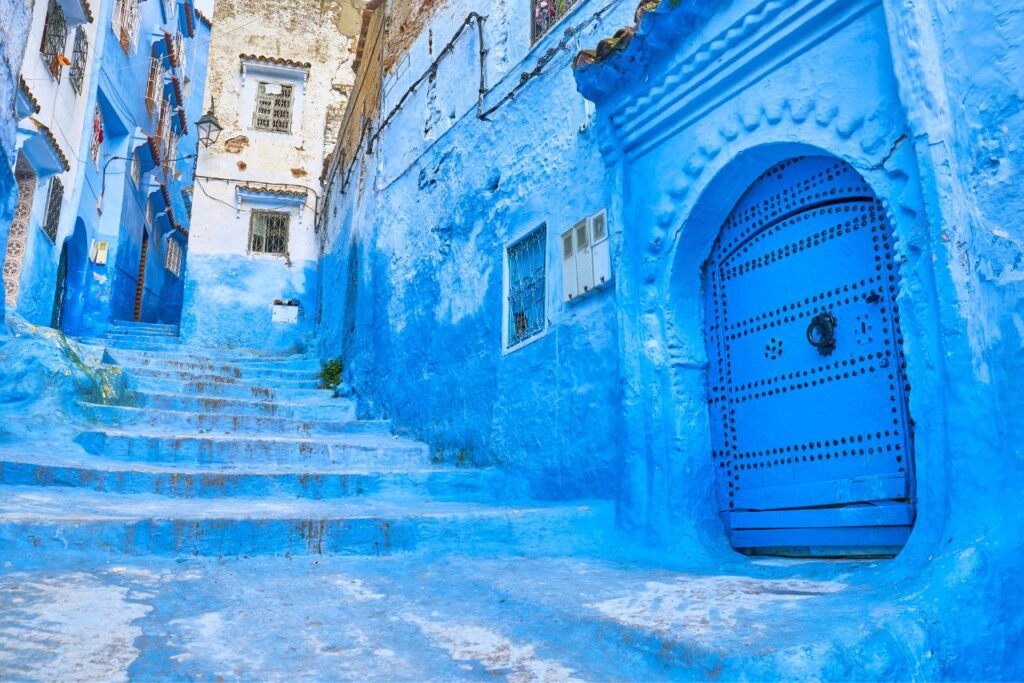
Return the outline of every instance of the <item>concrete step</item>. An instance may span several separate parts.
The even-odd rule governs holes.
[[[595,520],[610,521],[611,511],[607,504],[502,506],[479,503],[435,501],[413,497],[393,499],[342,498],[331,500],[260,498],[192,499],[143,494],[120,494],[56,487],[0,486],[0,546],[24,566],[60,555],[95,556],[97,552],[113,555],[215,556],[341,553],[355,555],[387,555],[417,550],[449,551],[472,546],[476,552],[522,548],[561,547],[581,530],[597,528]]]
[[[321,364],[317,358],[305,355],[266,357],[240,351],[222,351],[192,348],[185,346],[169,347],[165,346],[157,349],[139,349],[119,348],[99,343],[100,347],[106,348],[118,363],[136,364],[145,361],[156,363],[176,362],[187,364],[218,365],[229,365],[237,367],[242,371],[250,370],[303,370],[319,372]]]
[[[83,337],[79,341],[83,343],[94,345],[111,346],[118,348],[138,349],[142,350],[147,349],[159,350],[164,349],[179,348],[181,344],[179,338],[170,336],[160,336],[126,335],[114,335],[98,337]]]
[[[175,371],[203,375],[220,375],[242,379],[273,378],[318,381],[319,368],[304,368],[294,369],[286,367],[241,365],[236,363],[218,363],[195,360],[183,361],[154,358],[117,359],[121,368],[128,372],[145,371]]]
[[[155,378],[147,375],[139,375],[131,378],[130,383],[133,388],[144,391],[157,391],[205,397],[237,398],[254,400],[291,402],[331,400],[334,390],[320,389],[315,386],[307,387],[275,387],[262,384],[240,382],[234,378],[223,381],[212,380],[208,381],[176,380]]]
[[[499,470],[426,467],[387,470],[330,466],[312,469],[283,465],[221,467],[134,462],[89,455],[65,443],[48,452],[25,453],[22,449],[0,449],[0,485],[81,488],[120,495],[141,493],[186,498],[276,497],[284,501],[295,498],[328,499],[356,496],[416,496],[438,500],[507,501],[526,498],[525,486],[511,482]]]
[[[177,333],[180,327],[176,324],[154,323],[119,320],[114,320],[110,329],[139,330],[143,330],[160,331]]]
[[[244,377],[240,370],[237,374],[231,373],[216,373],[193,369],[160,369],[152,367],[129,368],[121,365],[122,369],[141,381],[178,385],[198,383],[207,384],[233,384],[241,386],[261,386],[279,389],[321,389],[319,382],[315,377],[290,376],[276,377],[271,373],[258,377]]]
[[[83,403],[84,416],[97,423],[106,426],[145,431],[172,431],[196,435],[209,434],[300,437],[321,436],[343,433],[362,433],[384,435],[390,434],[391,422],[382,420],[360,421],[349,419],[308,419],[227,413],[156,409]]]
[[[164,391],[135,390],[128,393],[127,400],[129,406],[151,408],[161,410],[214,413],[232,415],[248,415],[291,418],[306,420],[350,421],[355,419],[356,410],[354,401],[342,398],[331,398],[315,401],[292,402],[251,399],[199,396],[192,394],[180,394]],[[317,395],[326,395],[325,391]]]
[[[417,467],[431,465],[426,444],[409,440],[372,434],[340,434],[329,437],[305,438],[267,437],[236,435],[188,435],[168,433],[140,433],[112,429],[84,432],[74,440],[90,454],[122,460],[152,463],[175,463],[193,465],[281,465],[314,467],[335,466],[364,468]]]
[[[163,338],[178,338],[179,334],[177,328],[133,328],[113,327],[104,332],[103,337],[108,338],[133,337],[142,338],[156,337]]]

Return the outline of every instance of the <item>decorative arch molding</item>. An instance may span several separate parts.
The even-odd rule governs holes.
[[[710,435],[705,398],[706,354],[701,270],[723,222],[747,187],[770,166],[794,155],[829,155],[844,160],[860,173],[887,208],[893,226],[895,258],[900,270],[900,307],[911,386],[910,409],[920,425],[915,443],[919,457],[917,477],[930,483],[918,488],[922,514],[908,548],[936,535],[943,519],[945,427],[942,400],[943,353],[934,336],[939,313],[931,227],[939,224],[918,168],[921,143],[911,132],[889,53],[884,3],[868,0],[843,4],[827,0],[752,3],[750,13],[736,13],[712,27],[693,55],[715,44],[714,58],[679,57],[666,60],[671,65],[692,63],[691,75],[663,88],[661,75],[644,76],[655,61],[645,61],[646,39],[634,40],[632,67],[624,54],[597,68],[616,73],[627,86],[596,92],[603,161],[623,180],[624,195],[609,198],[609,205],[620,213],[622,247],[616,252],[617,292],[623,310],[620,346],[638,351],[624,355],[622,371],[626,397],[626,480],[620,517],[628,527],[646,528],[654,542],[677,546],[699,540],[702,548],[719,545],[723,538],[711,516],[711,492],[697,481],[711,478]],[[799,50],[772,35],[756,58],[760,78],[736,67],[735,53],[775,32],[791,11],[813,6],[820,10]],[[861,64],[844,67],[836,56],[869,39],[875,47]],[[722,85],[713,102],[701,104],[696,82],[713,78]],[[597,85],[598,71],[576,75],[582,93]],[[666,10],[647,27],[652,35],[673,10]],[[731,39],[720,44],[714,30]]]

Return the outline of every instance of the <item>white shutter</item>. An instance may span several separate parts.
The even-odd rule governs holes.
[[[574,231],[570,230],[562,234],[562,249],[563,261],[562,265],[563,279],[563,296],[566,301],[571,300],[578,294],[577,285],[577,273],[576,258],[574,246]]]
[[[607,233],[606,212],[603,210],[590,218],[592,239],[592,251],[593,277],[595,284],[599,286],[611,280],[609,241]]]
[[[590,244],[590,228],[588,220],[584,219],[574,226],[576,254],[577,283],[579,294],[587,293],[594,285],[594,275]]]

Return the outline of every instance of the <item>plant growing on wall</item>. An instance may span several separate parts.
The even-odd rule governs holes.
[[[340,357],[335,359],[329,360],[322,364],[322,368],[318,374],[319,383],[321,388],[336,389],[341,383],[341,376],[344,368],[343,361]]]

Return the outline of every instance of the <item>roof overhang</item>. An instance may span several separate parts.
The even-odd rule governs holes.
[[[70,165],[52,132],[45,125],[38,121],[32,116],[18,128],[21,151],[29,161],[39,175],[47,175],[65,172],[70,169]]]

